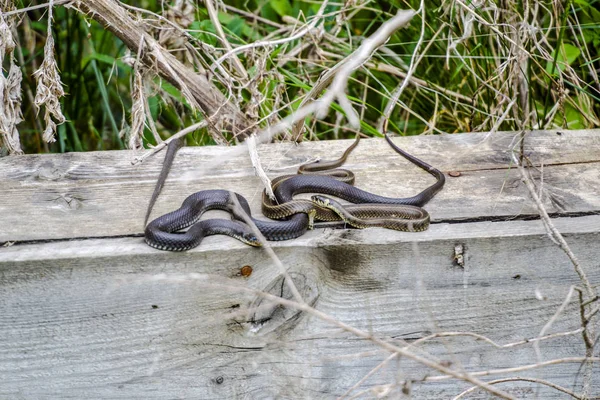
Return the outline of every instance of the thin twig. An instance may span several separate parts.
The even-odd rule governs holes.
[[[217,11],[214,6],[211,0],[203,0],[212,23],[221,42],[227,51],[232,53],[233,49],[226,36],[224,32],[218,17]],[[239,60],[237,56],[232,57],[233,64],[235,68],[240,75],[244,80],[248,79],[248,75],[246,70]]]
[[[412,10],[408,11],[400,10],[394,18],[385,22],[373,35],[363,40],[360,47],[329,70],[322,76],[305,97],[296,113],[282,121],[282,125],[262,134],[274,135],[286,129],[291,123],[293,137],[296,138],[300,135],[305,117],[315,112],[320,111],[317,115],[318,119],[328,112],[331,103],[337,98],[353,128],[358,128],[359,124],[356,113],[350,105],[345,94],[346,85],[351,73],[361,66],[369,59],[376,49],[383,45],[396,30],[408,24],[415,14]],[[308,103],[325,89],[329,84],[329,89],[326,95],[318,101]]]
[[[421,13],[421,32],[418,40],[413,52],[410,65],[406,74],[406,78],[401,83],[394,91],[385,108],[382,116],[378,125],[378,130],[381,132],[386,132],[389,119],[400,97],[410,81],[418,64],[423,57],[423,55],[417,56],[424,39],[426,26],[425,9],[424,0],[421,0],[420,6],[416,13]]]
[[[593,298],[596,294],[585,272],[581,266],[577,258],[570,248],[562,235],[554,225],[551,220],[530,178],[521,164],[515,153],[512,154],[513,161],[517,167],[529,191],[529,192],[537,207],[541,217],[545,222],[549,230],[547,234],[557,241],[559,246],[568,257],[573,265],[575,270],[583,284],[587,295]]]
[[[567,394],[571,396],[576,399],[582,399],[584,398],[570,390],[558,385],[548,381],[536,378],[516,377],[506,378],[495,380],[487,382],[490,384],[496,384],[505,382],[520,381],[530,382],[537,383],[551,387],[557,390]],[[477,386],[473,386],[453,398],[452,400],[458,400],[466,395],[474,391],[479,388]]]
[[[321,106],[317,114],[317,118],[321,118],[328,112],[330,104],[336,99],[346,114],[351,127],[358,128],[360,122],[345,93],[346,88],[349,76],[358,68],[364,64],[380,46],[386,43],[395,31],[405,26],[411,21],[415,14],[414,10],[399,10],[397,14],[391,19],[383,23],[375,33],[363,41],[357,50],[352,53],[337,73],[327,92],[319,102]]]
[[[543,337],[546,332],[559,317],[570,302],[575,290],[575,287],[571,286],[567,295],[565,299],[561,305],[554,314],[548,321],[544,326],[538,335],[537,339]],[[534,349],[539,363],[542,359],[541,352],[539,346],[540,341],[536,340],[534,343]]]
[[[275,22],[257,15],[240,9],[227,4],[223,4],[224,8],[228,10],[254,20],[263,24],[269,25],[280,29],[285,26]]]
[[[351,387],[343,394],[337,400],[341,400],[348,396],[350,393],[362,385],[367,379],[380,370],[390,362],[398,356],[398,353],[393,353],[375,367],[370,371]]]
[[[29,11],[31,11],[42,8],[47,8],[51,5],[55,6],[60,5],[74,1],[75,0],[57,0],[50,2],[36,5],[22,8],[2,13],[3,16],[7,16],[25,13]]]
[[[211,68],[213,71],[226,59],[234,55],[252,48],[261,47],[273,47],[296,40],[304,36],[316,26],[321,20],[328,4],[328,0],[324,0],[319,10],[310,23],[295,34],[288,37],[277,40],[267,41],[260,41],[241,46],[231,50],[226,53],[214,62]]]
[[[433,339],[443,337],[466,336],[474,337],[474,338],[482,340],[496,348],[501,349],[510,348],[532,343],[538,342],[559,337],[574,335],[582,332],[583,328],[578,328],[578,329],[571,331],[556,333],[544,336],[540,336],[530,339],[504,344],[499,344],[486,336],[472,332],[440,332],[429,335],[414,341],[408,347],[413,347]]]
[[[252,164],[254,168],[256,174],[261,181],[266,192],[270,199],[274,200],[275,198],[271,184],[271,181],[267,175],[263,167],[259,157],[257,148],[256,139],[256,135],[252,135],[245,140],[245,142],[247,145],[250,158]]]
[[[251,216],[247,214],[240,204],[235,193],[230,191],[230,198],[234,205],[237,211],[237,214],[243,217],[245,223],[249,225],[253,232],[259,240],[262,245],[263,250],[264,250],[278,268],[279,272],[284,278],[286,284],[289,288],[296,302],[304,306],[308,306],[305,302],[284,265],[274,251],[261,231],[259,230]]]
[[[565,358],[549,360],[533,364],[521,365],[523,366],[488,370],[484,371],[476,371],[468,373],[472,376],[477,377],[502,374],[526,371],[540,368],[548,366],[568,363],[595,362],[600,361],[600,357],[565,357]],[[448,375],[440,375],[436,376],[429,376],[423,379],[425,381],[440,381],[454,378],[454,376]]]

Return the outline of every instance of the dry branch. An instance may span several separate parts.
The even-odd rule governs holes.
[[[517,167],[533,201],[536,205],[547,232],[548,236],[568,257],[583,286],[587,299],[598,299],[594,286],[592,285],[578,259],[562,235],[553,223],[537,191],[532,179],[523,166],[523,153],[525,137],[524,132],[520,136],[520,158],[513,152],[512,159]],[[593,339],[595,335],[595,330],[593,325],[588,325],[589,320],[585,318],[585,310],[584,306],[580,306],[580,310],[582,318],[582,325],[583,329],[582,334],[586,350],[586,359],[582,360],[585,363],[583,385],[583,398],[587,398],[591,389],[593,376],[592,371],[594,360],[593,354],[594,348]],[[582,290],[579,290],[580,300],[580,304],[584,303]],[[564,301],[567,303],[570,296]],[[544,333],[544,328],[540,335]],[[562,307],[557,312],[561,311]]]
[[[243,138],[249,134],[248,129],[251,124],[240,110],[233,104],[211,83],[207,77],[196,73],[188,67],[183,64],[155,41],[152,36],[146,33],[139,22],[133,19],[130,14],[116,0],[92,0],[88,1],[75,1],[72,6],[95,20],[117,36],[132,52],[141,55],[140,61],[148,68],[155,71],[159,76],[172,84],[179,89],[191,105],[203,112],[213,128],[231,131],[236,136]]]

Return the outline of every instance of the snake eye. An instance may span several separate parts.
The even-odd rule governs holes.
[[[258,238],[253,234],[245,234],[244,237],[244,241],[245,239],[246,243],[252,246],[261,246],[261,244]]]

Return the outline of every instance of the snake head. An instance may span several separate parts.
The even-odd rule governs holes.
[[[314,195],[310,198],[317,206],[331,210],[337,214],[342,220],[346,221],[349,214],[340,203],[335,200],[325,196],[319,195]]]
[[[241,237],[241,241],[251,246],[256,247],[260,247],[263,245],[262,244],[259,240],[254,233],[244,233]]]
[[[321,206],[326,207],[330,206],[331,204],[331,199],[330,199],[327,197],[319,195],[313,195],[312,197],[311,195],[311,200],[315,203]]]

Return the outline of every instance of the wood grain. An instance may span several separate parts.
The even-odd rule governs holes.
[[[281,398],[308,397],[331,398],[340,395],[387,356],[372,345],[305,313],[272,329],[269,321],[257,325],[247,308],[258,301],[256,295],[243,289],[267,290],[278,274],[270,259],[260,250],[248,248],[228,238],[211,237],[200,247],[184,254],[158,252],[145,246],[139,238],[95,239],[68,242],[15,245],[0,252],[0,355],[1,396],[49,397],[74,398],[81,397],[166,398],[227,398],[240,397]],[[317,230],[296,241],[276,243],[275,250],[302,290],[310,284],[318,290],[315,307],[333,318],[401,344],[437,331],[473,331],[503,344],[535,337],[563,300],[570,287],[578,281],[565,256],[545,236],[540,221],[515,221],[433,225],[429,235],[412,235],[400,232],[381,236],[382,230],[360,231]],[[437,357],[472,371],[535,363],[531,344],[501,351],[477,340],[465,337],[431,341],[421,348]],[[454,382],[418,383],[432,372],[406,360],[390,364],[363,386],[383,385],[412,378],[415,398],[447,398],[465,385]],[[557,226],[567,235],[578,235],[572,246],[584,265],[596,265],[599,216],[556,219]],[[578,335],[545,341],[541,347],[545,360],[581,354],[581,339]],[[566,364],[535,371],[537,376],[571,388],[580,365]],[[578,328],[576,306],[573,302],[555,324],[550,333]],[[459,242],[466,250],[464,267],[453,264],[453,248]],[[240,276],[240,267],[250,264],[255,272],[248,278]],[[588,270],[593,281],[600,281],[600,268]],[[562,398],[557,393],[542,389],[543,398]],[[515,385],[515,390],[527,390],[531,384]]]
[[[70,399],[91,398],[153,399],[176,398],[210,399],[235,398],[338,398],[390,355],[370,342],[343,331],[327,320],[266,301],[260,291],[292,299],[278,268],[263,250],[248,247],[228,237],[209,237],[197,248],[185,253],[160,252],[146,246],[137,234],[162,156],[133,167],[131,151],[0,158],[0,241],[18,240],[0,251],[0,398]],[[468,331],[487,336],[501,345],[536,337],[579,280],[565,255],[548,238],[540,220],[526,220],[536,213],[517,175],[511,170],[507,151],[514,134],[493,135],[486,143],[484,134],[396,139],[403,148],[446,171],[462,171],[427,207],[436,221],[427,232],[409,233],[384,230],[314,230],[293,241],[273,243],[274,250],[306,301],[328,316],[403,347],[433,332]],[[554,219],[594,285],[600,283],[600,219],[598,201],[598,131],[530,134],[529,157],[540,169],[534,173],[550,210],[563,216]],[[246,194],[258,210],[258,183],[246,158],[225,159],[223,148],[182,149],[154,214],[166,212],[194,190],[219,186]],[[417,349],[456,370],[479,371],[532,364],[538,360],[531,343],[501,350],[473,337],[462,336],[426,341]],[[364,140],[349,161],[360,186],[386,195],[410,195],[431,179],[415,170],[387,148],[381,140]],[[362,398],[374,398],[383,390],[389,390],[388,398],[402,398],[405,389],[416,399],[448,399],[470,386],[457,380],[423,381],[439,374],[405,358],[389,362],[349,395],[367,390]],[[289,166],[316,155],[331,158],[350,143],[304,143],[296,148],[281,143],[261,148],[264,165]],[[580,363],[565,363],[529,371],[491,376],[484,380],[516,375],[544,379],[577,391],[582,383]],[[580,334],[544,340],[540,345],[542,361],[584,355]],[[522,381],[498,386],[521,399],[563,399],[566,395],[546,387]],[[546,333],[573,331],[581,326],[575,297]],[[463,266],[455,263],[455,247],[463,247]],[[484,392],[475,392],[469,399],[490,398]],[[593,394],[600,394],[600,381],[593,381]],[[205,167],[217,159],[221,165],[210,170]],[[248,277],[240,272],[248,265],[253,269]]]
[[[160,168],[162,157],[156,157],[132,167],[134,152],[122,151],[10,157],[0,158],[0,227],[0,242],[118,236],[141,234],[144,214]],[[496,218],[507,219],[536,214],[520,176],[510,165],[510,146],[515,140],[515,133],[505,133],[488,137],[484,134],[398,138],[397,143],[408,151],[446,172],[459,170],[461,177],[448,177],[446,187],[426,206],[435,221]],[[600,209],[600,150],[600,136],[589,131],[568,131],[561,134],[537,132],[528,136],[527,154],[536,165],[544,165],[533,175],[539,179],[543,176],[543,191],[546,205],[550,213],[594,213]],[[199,190],[218,188],[232,190],[247,196],[254,213],[260,215],[260,182],[255,176],[247,155],[234,148],[183,148],[174,163],[173,170],[153,211],[154,217],[176,209],[189,194]],[[346,166],[356,172],[358,187],[391,197],[405,197],[413,195],[432,183],[433,178],[394,153],[382,139],[362,140]],[[267,145],[261,148],[262,163],[269,169],[296,166],[272,172],[272,176],[295,172],[298,164],[314,157],[337,158],[351,141]],[[237,154],[231,158],[226,155],[232,152]]]

